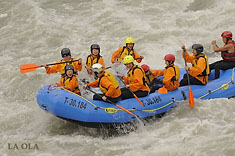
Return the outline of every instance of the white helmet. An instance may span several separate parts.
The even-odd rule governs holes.
[[[104,69],[102,65],[98,63],[96,63],[92,65],[92,71],[95,73],[99,73],[104,71]]]

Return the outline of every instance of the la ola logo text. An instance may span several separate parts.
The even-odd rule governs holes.
[[[20,143],[22,144],[17,143],[19,144],[15,143],[14,144],[8,143],[8,149],[13,150],[30,150],[39,149],[38,145],[36,144],[26,143]]]

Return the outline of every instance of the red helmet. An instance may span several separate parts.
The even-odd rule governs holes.
[[[150,68],[148,65],[144,64],[142,65],[141,66],[141,67],[145,72],[149,70]]]
[[[165,54],[164,60],[167,61],[171,61],[175,62],[175,56],[172,54],[167,54],[166,56]]]
[[[221,35],[221,37],[232,38],[232,32],[230,31],[224,31]]]

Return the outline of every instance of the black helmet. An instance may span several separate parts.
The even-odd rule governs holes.
[[[203,52],[203,46],[200,44],[193,44],[192,47],[193,50],[194,48],[197,52],[197,54],[199,54]]]
[[[74,69],[73,65],[66,65],[65,68],[65,74],[66,72],[66,71],[71,70],[73,70],[74,73]]]
[[[61,54],[62,58],[67,56],[71,56],[71,53],[69,48],[64,48],[61,50]]]
[[[100,46],[97,44],[92,44],[90,48],[92,53],[93,48],[94,49],[98,49],[100,53]]]

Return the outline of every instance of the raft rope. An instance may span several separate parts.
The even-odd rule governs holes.
[[[204,95],[198,98],[198,99],[202,99],[202,98],[207,96],[208,95],[221,89],[227,89],[228,88],[230,83],[233,83],[234,77],[234,70],[235,68],[233,68],[232,73],[232,80],[222,85],[220,85],[222,86],[218,88],[212,91],[211,91]]]
[[[212,91],[210,91],[204,95],[203,95],[200,97],[196,99],[201,99],[221,89],[225,89],[225,88],[229,87],[230,82],[231,83],[234,83],[234,72],[235,68],[233,68],[232,73],[232,80],[222,85],[218,88]],[[155,111],[157,111],[166,107],[170,105],[175,102],[185,102],[185,100],[182,100],[178,101],[173,99],[172,101],[166,104],[161,107],[155,109],[149,110],[139,110],[132,108],[134,109],[126,109],[129,111],[138,111],[152,113]],[[96,109],[102,109],[106,112],[109,113],[111,112],[106,111],[110,108],[103,107],[99,107],[97,106],[89,100],[77,94],[66,89],[62,89],[65,90],[77,96],[78,96],[89,103],[90,104]],[[112,107],[112,109],[114,109],[118,111],[124,111],[121,109],[117,109]],[[56,89],[61,89],[57,87]]]
[[[168,103],[161,107],[155,109],[149,110],[139,110],[132,108],[134,109],[126,109],[129,111],[137,111],[146,112],[153,113],[153,112],[164,108],[175,102],[175,100],[172,100],[172,101]],[[105,112],[109,113],[107,110],[110,108],[103,107],[99,107],[97,106],[93,103],[87,99],[77,94],[66,89],[62,89],[64,90],[65,90],[77,96],[78,96],[89,103],[90,104],[95,108],[103,109]],[[118,111],[124,111],[121,109],[117,109],[112,107],[112,109],[114,109]],[[55,88],[57,89],[61,89],[62,88]]]
[[[153,112],[164,108],[175,102],[175,100],[172,101],[165,105],[161,107],[155,109],[149,110],[141,110],[144,112]]]
[[[230,83],[232,83],[233,85],[234,81],[234,72],[235,68],[233,68],[232,73],[232,80],[227,82],[227,83],[222,84],[220,87],[211,91],[207,91],[209,92],[207,93],[206,94],[201,96],[202,97],[200,97],[196,99],[201,99],[209,95],[210,94],[211,94],[222,89],[227,89],[228,88]],[[175,101],[178,102],[183,102],[186,100],[181,100],[179,101]]]

